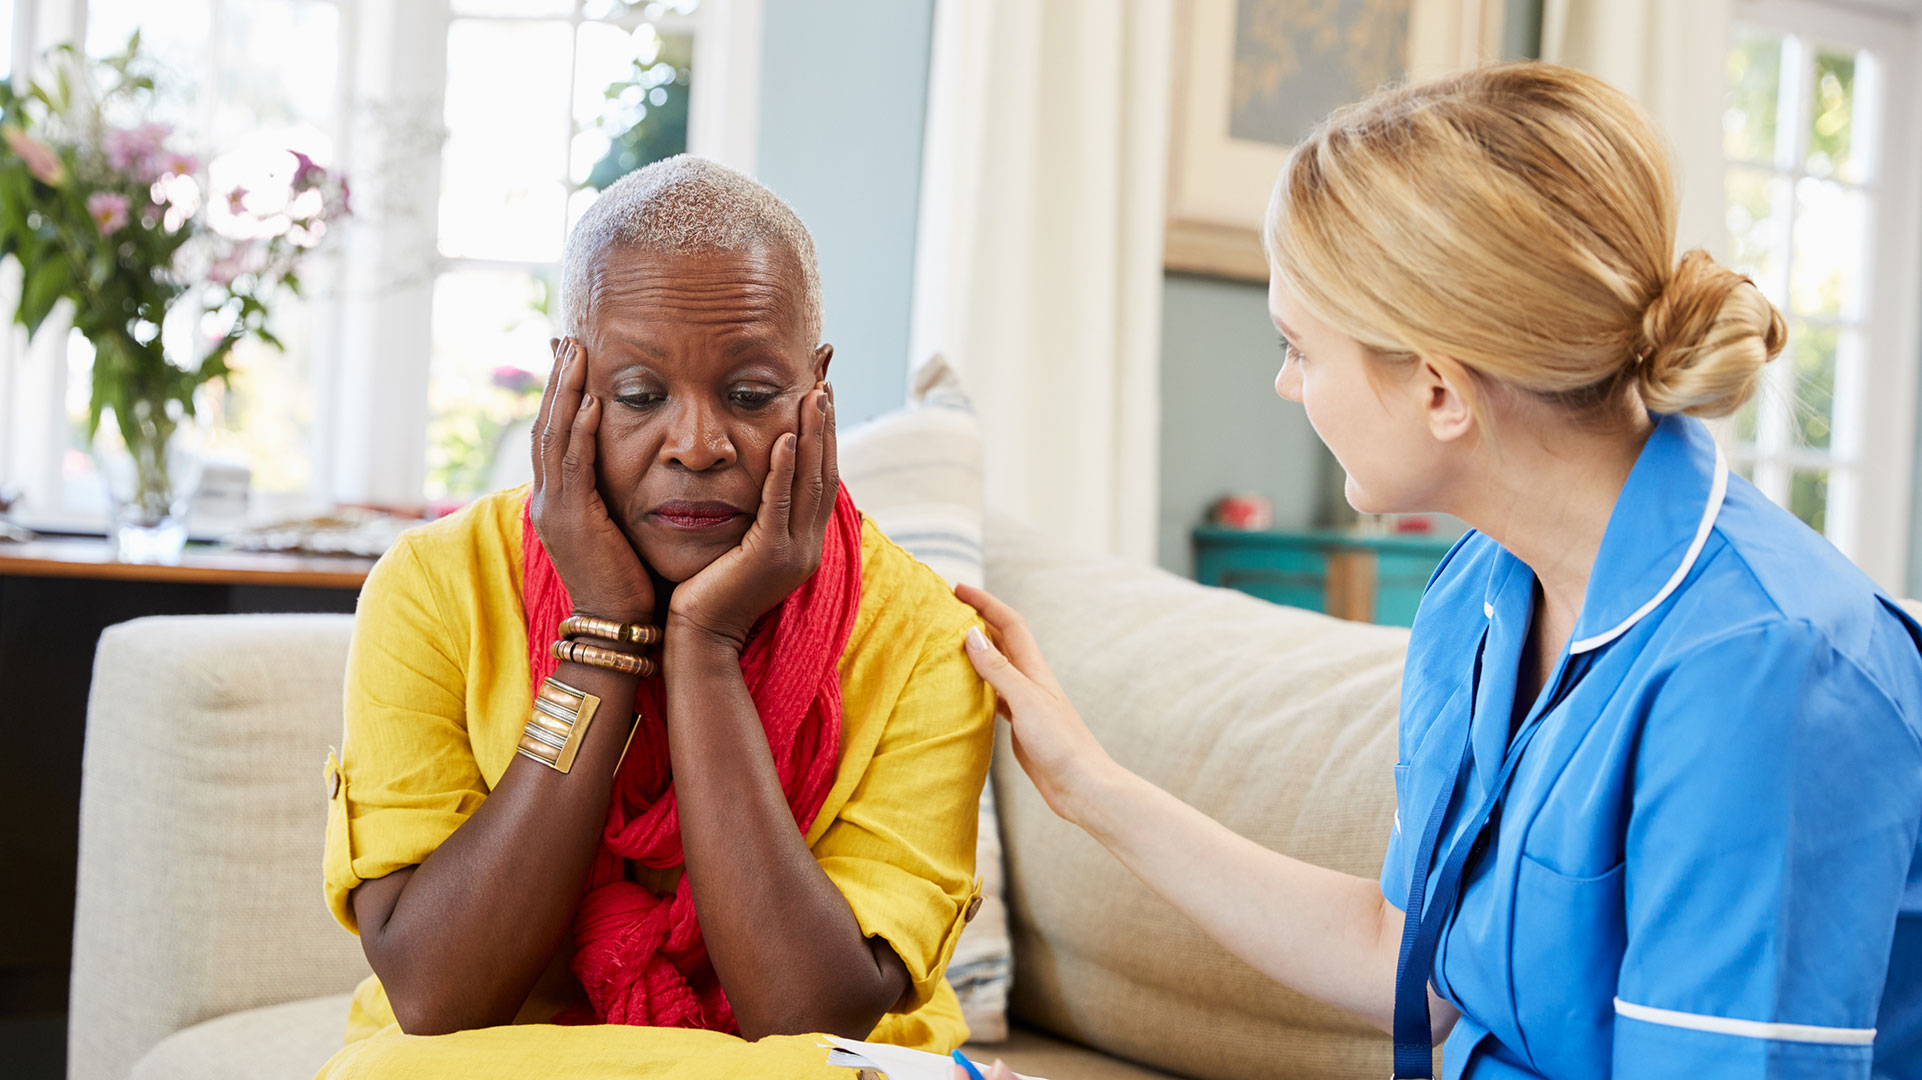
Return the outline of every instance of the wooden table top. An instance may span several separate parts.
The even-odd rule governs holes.
[[[375,561],[369,558],[226,550],[212,545],[189,545],[178,564],[142,564],[117,561],[105,538],[62,538],[42,538],[24,543],[0,542],[0,576],[94,579],[232,585],[259,585],[359,589]]]

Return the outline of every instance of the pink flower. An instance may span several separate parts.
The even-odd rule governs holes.
[[[501,365],[494,368],[491,381],[495,386],[512,393],[524,395],[542,389],[543,383],[536,375],[514,365]]]
[[[86,203],[89,212],[101,236],[110,236],[128,223],[129,200],[126,195],[115,192],[100,191],[88,195]]]
[[[199,170],[199,162],[193,156],[174,152],[164,152],[158,156],[157,170],[160,175],[190,175]]]
[[[237,215],[244,211],[244,200],[250,191],[244,186],[236,186],[227,193],[226,200],[229,213]]]
[[[161,123],[148,123],[132,129],[109,129],[103,137],[102,148],[111,167],[117,171],[128,172],[141,182],[150,182],[166,170],[167,156],[163,152],[164,141],[173,132],[169,125]]]
[[[232,283],[235,278],[247,270],[251,254],[247,247],[236,247],[213,261],[208,271],[208,277],[215,284],[224,288]]]
[[[289,150],[296,161],[296,171],[291,184],[296,188],[315,186],[323,182],[327,175],[326,170],[302,152]]]
[[[64,167],[57,153],[48,145],[28,135],[21,129],[14,127],[5,127],[0,133],[9,148],[24,161],[31,175],[42,183],[56,187],[65,181]]]

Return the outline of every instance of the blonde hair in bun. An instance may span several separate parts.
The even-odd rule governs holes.
[[[1383,91],[1334,113],[1293,151],[1272,195],[1263,236],[1272,272],[1305,308],[1389,362],[1446,356],[1484,380],[1534,393],[1582,414],[1618,409],[1639,395],[1650,410],[1712,416],[1730,413],[1755,392],[1761,367],[1783,346],[1782,318],[1751,283],[1695,250],[1676,263],[1676,193],[1669,157],[1648,118],[1629,97],[1590,74],[1541,62],[1516,62]]]
[[[1783,349],[1787,330],[1780,314],[1749,278],[1722,267],[1704,251],[1698,249],[1687,252],[1661,294],[1642,317],[1642,350],[1635,383],[1645,405],[1654,412],[1716,417],[1729,415],[1750,399],[1760,386],[1763,367]]]

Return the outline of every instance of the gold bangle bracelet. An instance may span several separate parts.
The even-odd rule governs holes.
[[[571,615],[560,624],[559,632],[562,637],[587,636],[618,642],[645,646],[659,643],[662,639],[662,632],[660,628],[651,624],[627,623],[586,615]]]
[[[579,641],[557,640],[551,647],[551,655],[558,659],[640,676],[644,678],[653,676],[659,667],[652,659],[604,648]]]
[[[542,682],[517,748],[520,754],[562,773],[569,772],[600,703],[600,699],[550,677]]]

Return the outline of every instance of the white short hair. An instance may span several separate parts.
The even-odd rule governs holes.
[[[822,323],[821,285],[813,240],[793,208],[758,181],[716,162],[688,155],[676,155],[627,174],[603,190],[571,232],[563,256],[561,284],[565,334],[582,335],[592,306],[597,266],[610,250],[622,246],[663,253],[734,251],[763,246],[791,253],[802,276],[802,313],[810,345],[820,342]]]

